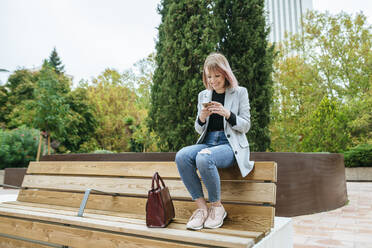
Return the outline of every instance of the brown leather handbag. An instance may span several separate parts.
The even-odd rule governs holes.
[[[151,189],[148,193],[148,197],[146,205],[146,223],[147,227],[159,227],[163,228],[167,226],[175,216],[175,213],[173,203],[169,193],[168,187],[165,186],[164,182],[157,171],[153,176],[152,181]],[[154,182],[156,182],[156,188],[154,188]],[[162,186],[162,188],[159,182],[160,179]]]

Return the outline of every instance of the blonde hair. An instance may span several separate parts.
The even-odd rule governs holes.
[[[233,88],[238,86],[238,82],[230,67],[230,66],[225,56],[219,53],[211,53],[206,59],[204,64],[203,71],[203,82],[206,89],[211,89],[211,85],[210,87],[207,80],[206,72],[206,68],[209,71],[217,71],[221,73],[225,78],[228,82],[228,85],[225,87],[233,87]]]

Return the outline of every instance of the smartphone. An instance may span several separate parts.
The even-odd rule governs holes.
[[[213,103],[210,102],[206,103],[202,103],[203,107],[206,108],[212,104]]]

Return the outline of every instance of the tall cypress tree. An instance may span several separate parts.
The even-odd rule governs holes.
[[[194,127],[194,123],[197,112],[197,100],[198,92],[204,89],[202,81],[202,70],[204,61],[207,55],[215,50],[217,42],[217,37],[216,30],[211,28],[213,24],[211,0],[163,0],[160,5],[159,12],[162,17],[162,21],[159,27],[158,40],[156,46],[157,53],[156,56],[157,67],[154,73],[151,101],[152,101],[149,117],[149,124],[150,128],[156,131],[160,138],[160,149],[166,151],[175,151],[186,145],[190,145],[195,143],[197,137]]]
[[[216,4],[214,10],[219,32],[219,49],[227,58],[240,84],[248,89],[251,111],[251,128],[248,133],[248,137],[252,151],[266,151],[270,146],[270,138],[268,126],[270,119],[270,105],[272,101],[272,81],[271,76],[273,59],[274,57],[273,46],[268,46],[267,38],[269,33],[269,28],[267,27],[264,12],[264,0],[248,0],[244,1],[238,0],[215,0]]]
[[[51,67],[59,74],[63,73],[64,71],[64,65],[62,65],[62,62],[58,55],[55,46],[50,56],[48,61]]]

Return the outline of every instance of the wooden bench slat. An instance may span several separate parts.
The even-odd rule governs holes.
[[[179,174],[175,162],[111,162],[89,161],[43,161],[41,162],[30,162],[27,172],[29,174],[49,174],[72,175],[120,176],[135,177],[151,177],[156,170],[164,178],[179,178]],[[269,181],[276,182],[276,162],[255,162],[255,166],[252,172],[247,177],[242,178],[238,167],[236,166],[227,170],[220,169],[220,176],[221,180],[246,180]]]
[[[225,203],[224,206],[228,214],[224,227],[235,229],[237,229],[244,225],[244,230],[249,230],[266,231],[272,227],[273,227],[275,212],[273,207],[267,206],[257,206],[233,204]],[[125,212],[126,216],[135,215],[145,217],[145,212],[146,198],[126,197],[114,197],[107,195],[102,195],[92,194],[89,198],[86,208],[86,211],[93,210],[99,210],[115,212],[117,216],[125,216],[120,212]],[[61,192],[57,192],[58,196],[56,198],[56,192],[41,190],[36,191],[32,190],[20,190],[17,200],[23,203],[36,203],[70,207],[74,207],[77,212],[83,197],[83,193]],[[184,223],[188,220],[195,208],[195,203],[190,201],[183,201],[173,200],[177,219],[182,219]]]
[[[88,243],[87,240],[92,240],[90,233],[83,233],[90,230],[72,227],[77,226],[106,230],[123,233],[123,235],[128,234],[140,235],[151,238],[159,238],[168,240],[174,240],[180,242],[186,242],[198,244],[227,247],[250,247],[254,245],[254,239],[234,237],[223,235],[214,234],[199,232],[192,232],[185,230],[147,228],[146,226],[133,224],[92,219],[70,216],[38,212],[32,212],[23,210],[0,207],[0,215],[15,216],[19,218],[25,218],[73,225],[73,226],[67,227],[63,225],[57,225],[52,228],[49,226],[43,230],[51,230],[48,232],[57,232],[63,229],[68,232],[67,236],[74,235],[83,243]],[[17,228],[25,233],[31,233],[26,235],[41,233],[49,233],[42,230],[43,228],[38,226],[49,225],[46,223],[38,223],[32,222],[31,227],[29,222],[24,224],[24,225],[12,223],[12,220],[6,217],[0,217],[0,232],[6,233]],[[66,234],[64,235],[48,235],[48,237],[52,236],[58,239],[59,238],[66,240]],[[102,245],[99,247],[106,247],[108,246]],[[20,221],[28,222],[24,220],[16,220]],[[97,242],[99,242],[99,238],[97,238]]]
[[[25,175],[22,186],[32,188],[48,189],[72,191],[84,191],[90,188],[107,192],[138,196],[147,197],[148,191],[151,185],[151,179],[124,178],[96,177],[64,176],[42,175]],[[226,202],[235,202],[264,203],[275,204],[275,195],[276,185],[273,183],[249,182],[243,181],[223,181],[221,184],[221,198]],[[181,180],[172,180],[170,179],[165,182],[170,191],[172,198],[177,199],[190,199],[190,196]],[[204,186],[203,189],[207,200],[208,194]]]
[[[46,223],[42,223],[37,221],[23,220],[24,219],[1,217],[0,215],[0,230],[2,233],[11,234],[17,236],[21,236],[32,240],[48,242],[57,245],[66,245],[70,247],[89,248],[116,247],[155,247],[159,248],[166,247],[189,248],[195,246],[151,239],[145,239],[138,237],[128,236],[124,236],[117,234],[84,229]],[[22,247],[32,248],[37,247],[51,247],[49,246],[39,246],[35,243],[25,242],[20,243],[16,242],[15,244],[20,244],[23,246],[12,246],[17,248]],[[4,244],[9,244],[5,240]],[[1,243],[1,236],[0,238],[0,245]],[[32,244],[29,247],[28,244]],[[3,247],[9,247],[5,245]]]
[[[0,247],[3,248],[50,248],[50,246],[40,244],[26,241],[22,240],[19,240],[3,236],[0,236]]]
[[[69,207],[65,207],[61,209],[59,206],[48,205],[44,204],[26,204],[18,202],[11,202],[7,203],[0,204],[1,207],[8,207],[14,209],[21,209],[29,211],[43,212],[50,213],[62,214],[72,216],[76,216],[76,209]],[[131,218],[121,217],[114,215],[117,213],[107,211],[103,211],[99,214],[93,213],[89,213],[92,211],[87,211],[84,215],[85,218],[101,219],[106,220],[113,221],[117,221],[126,223],[146,225],[145,220],[137,217],[136,219]],[[256,242],[264,236],[264,232],[258,232],[237,230],[224,228],[225,229],[204,229],[200,230],[201,232],[212,233],[234,236],[241,237],[253,238]],[[185,223],[183,222],[181,223],[176,219],[167,227],[173,229],[185,230]]]

